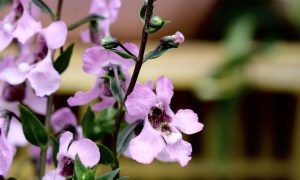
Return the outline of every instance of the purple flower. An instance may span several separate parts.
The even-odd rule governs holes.
[[[3,61],[0,66],[0,79],[7,82],[12,85],[17,85],[22,83],[28,79],[37,96],[41,97],[47,95],[49,95],[56,91],[59,88],[61,79],[57,71],[54,69],[52,57],[54,49],[61,47],[65,42],[67,33],[67,29],[66,24],[62,21],[57,21],[52,23],[46,28],[40,31],[38,35],[38,40],[37,48],[35,53],[28,51],[30,44],[23,45],[21,53],[17,60],[15,60],[10,56],[5,57]]]
[[[63,180],[67,179],[65,177],[60,175],[56,170],[49,170],[51,171],[47,171],[45,175],[46,176],[43,176],[42,180]]]
[[[2,118],[0,120],[0,163],[0,177],[6,177],[11,166],[14,154],[14,148],[8,141],[6,137],[6,120]]]
[[[70,131],[74,135],[74,139],[77,140],[83,137],[82,131],[82,127],[81,126],[77,126],[77,121],[76,117],[73,113],[68,107],[64,107],[57,110],[52,114],[50,123],[55,133],[56,137],[60,137],[60,135],[66,131]],[[40,148],[36,146],[32,145],[30,146],[30,150],[29,152],[32,158],[33,159],[37,161],[35,162],[39,162],[40,154]],[[53,148],[49,147],[47,151],[47,164],[51,164],[52,162],[52,156]]]
[[[173,112],[170,108],[170,104],[173,93],[173,86],[170,80],[162,76],[157,80],[156,91],[156,95],[148,85],[136,85],[133,92],[129,95],[125,104],[127,109],[128,117],[135,117],[135,119],[144,119],[144,126],[140,134],[131,140],[128,151],[131,157],[139,162],[147,164],[152,162],[154,158],[166,161],[178,161],[181,166],[185,166],[191,158],[192,147],[189,143],[183,140],[180,131],[186,134],[193,134],[202,130],[204,124],[198,123],[198,116],[190,109],[180,110],[175,114]],[[129,122],[133,122],[131,118]]]
[[[53,50],[63,46],[66,40],[67,33],[67,29],[66,24],[62,21],[57,21],[52,23],[46,28],[41,31],[38,36],[38,47],[35,53],[36,56],[42,60],[35,64],[31,71],[28,74],[28,79],[31,85],[35,91],[37,96],[43,97],[41,96],[49,95],[53,93],[59,88],[61,79],[60,76],[53,66],[52,56]]]
[[[110,35],[109,29],[110,25],[116,21],[120,7],[121,7],[121,0],[92,0],[92,2],[90,8],[89,14],[103,16],[105,19],[97,21],[97,27],[89,28],[91,29],[82,32],[81,35],[83,42],[87,43],[91,43],[92,42],[95,44],[99,44],[102,38],[106,36]]]
[[[185,39],[183,34],[181,32],[177,31],[174,36],[175,36],[175,40],[174,43],[179,43],[179,44],[184,42]]]
[[[96,144],[92,141],[88,139],[84,138],[82,138],[78,140],[73,141],[73,137],[72,133],[68,131],[61,135],[60,140],[59,151],[57,155],[58,164],[57,169],[58,174],[65,177],[69,177],[73,175],[75,159],[75,156],[77,153],[82,163],[85,167],[92,167],[96,165],[100,159],[100,153],[98,148]]]
[[[31,4],[31,0],[26,1],[24,0],[13,0],[13,10],[8,14],[4,18],[0,23],[0,52],[2,51],[12,42],[13,38],[17,38],[20,43],[24,44],[28,39],[41,30],[41,23],[36,21],[33,17],[31,17],[29,11],[28,13],[28,8]]]
[[[95,104],[92,108],[94,111],[98,111],[114,105],[116,101],[111,92],[109,82],[106,80],[100,78],[103,76],[112,73],[114,74],[117,73],[119,77],[121,86],[124,91],[127,89],[130,80],[130,76],[128,70],[131,67],[135,64],[135,61],[131,59],[125,59],[121,57],[113,52],[108,51],[101,47],[93,47],[86,50],[83,55],[83,70],[90,74],[94,74],[98,77],[95,82],[94,86],[89,91],[85,92],[78,92],[72,97],[68,98],[68,104],[71,106],[75,106],[84,105],[88,103],[97,98],[101,99],[101,101]],[[124,46],[134,54],[138,54],[138,48],[134,44],[130,43],[125,43]]]

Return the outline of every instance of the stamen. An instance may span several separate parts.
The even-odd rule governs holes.
[[[64,157],[62,161],[64,162],[64,165],[62,170],[60,174],[65,177],[69,177],[73,175],[74,167],[74,160],[68,157]]]

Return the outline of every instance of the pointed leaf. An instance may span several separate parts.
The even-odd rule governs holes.
[[[59,150],[59,143],[57,139],[55,137],[51,136],[50,139],[51,137],[51,145],[53,149],[52,152],[52,159],[54,163],[55,167],[57,167],[58,162],[57,158],[57,154]]]
[[[120,84],[117,82],[117,78],[113,77],[110,77],[110,87],[112,94],[115,98],[118,103],[121,103],[124,97],[124,93],[121,87],[120,88]]]
[[[148,53],[145,57],[144,60],[144,62],[150,59],[154,59],[159,57],[163,54],[168,50],[172,48],[177,48],[178,46],[178,44],[173,44],[175,43],[170,44],[166,43],[161,44],[158,48],[156,48]]]
[[[85,137],[89,138],[93,137],[93,130],[95,126],[95,115],[93,111],[92,111],[90,106],[89,105],[84,115],[82,123],[83,131],[84,138]]]
[[[119,167],[118,169],[116,169],[110,172],[104,174],[96,178],[98,179],[95,180],[113,180],[115,176],[119,173],[120,169]]]
[[[48,135],[43,125],[35,115],[28,109],[24,106],[20,104],[19,103],[19,108],[21,116],[22,124],[23,131],[26,138],[31,144],[41,147],[45,147],[48,142]]]
[[[88,16],[74,23],[69,25],[68,28],[69,32],[71,30],[73,30],[82,25],[85,23],[89,23],[89,22],[97,20],[101,20],[106,19],[102,16],[96,15],[93,14],[93,15]]]
[[[56,60],[54,63],[54,68],[60,73],[58,74],[62,74],[67,68],[69,64],[69,60],[70,61],[74,46],[74,43],[72,43]]]
[[[50,15],[51,19],[54,20],[56,19],[56,16],[53,12],[50,7],[41,0],[32,0],[35,5],[37,5],[40,9],[40,10],[49,15]]]
[[[136,126],[141,122],[139,121],[136,122],[132,124],[128,124],[123,130],[119,132],[117,142],[117,153],[120,154],[127,150],[130,140],[134,137],[134,130]]]
[[[115,49],[107,49],[114,52],[120,56],[126,59],[132,59],[137,60],[137,57],[129,54],[125,52]]]
[[[109,165],[110,165],[110,166],[114,164],[114,156],[110,149],[105,146],[102,144],[97,144],[98,147],[100,151],[101,156],[100,160],[100,164]]]
[[[145,22],[145,18],[147,6],[147,3],[145,2],[140,11],[140,19],[143,21],[141,22]]]
[[[95,179],[95,174],[96,170],[94,169],[86,168],[82,163],[77,153],[75,157],[74,174],[74,179],[77,180],[88,180]]]

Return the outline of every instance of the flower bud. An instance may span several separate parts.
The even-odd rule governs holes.
[[[101,41],[102,46],[106,49],[111,49],[115,48],[119,46],[119,40],[117,38],[109,36],[105,36],[107,37],[104,37]]]
[[[149,26],[153,28],[159,28],[163,26],[164,25],[164,21],[158,16],[152,16],[150,20]]]
[[[178,47],[179,44],[183,42],[184,42],[184,37],[182,33],[178,31],[173,35],[167,36],[162,37],[160,41],[161,41],[161,43],[167,46],[172,47]]]

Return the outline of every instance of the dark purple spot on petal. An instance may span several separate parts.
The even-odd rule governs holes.
[[[2,94],[2,96],[7,102],[22,101],[25,97],[25,92],[26,84],[24,83],[17,85],[11,85],[5,82],[4,82]]]
[[[61,160],[65,163],[64,164],[63,168],[60,174],[65,177],[69,177],[73,175],[74,167],[74,160],[68,157],[65,157]]]

